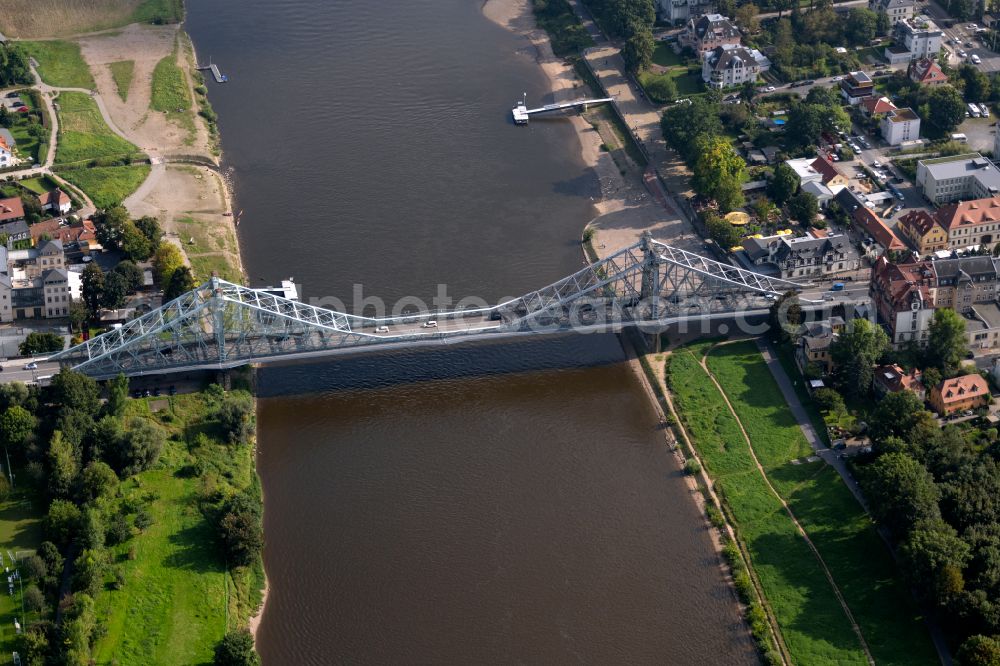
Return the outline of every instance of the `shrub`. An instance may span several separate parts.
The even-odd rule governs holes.
[[[701,465],[697,460],[693,458],[689,458],[685,464],[684,470],[686,474],[693,476],[699,474],[701,471]]]
[[[215,666],[259,666],[261,660],[254,650],[253,637],[247,629],[239,629],[230,631],[216,647],[214,661]]]

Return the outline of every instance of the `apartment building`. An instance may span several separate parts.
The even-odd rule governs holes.
[[[917,163],[916,183],[919,190],[927,200],[935,204],[941,204],[961,200],[990,198],[1000,195],[1000,171],[987,159],[978,153],[970,153],[960,155],[922,160]]]

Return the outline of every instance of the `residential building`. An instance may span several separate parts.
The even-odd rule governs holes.
[[[785,164],[793,170],[799,178],[800,186],[812,182],[822,182],[823,174],[816,169],[814,165],[816,158],[798,158],[786,160]]]
[[[41,277],[45,302],[45,318],[66,317],[69,313],[69,307],[73,299],[70,284],[70,273],[63,268],[47,270]]]
[[[991,246],[996,243],[1000,234],[1000,195],[986,198],[945,205],[939,208],[935,216],[942,227],[947,231],[949,248],[954,249],[983,245]]]
[[[811,181],[801,185],[801,190],[815,196],[820,207],[825,209],[833,198],[835,194],[833,190],[826,185],[819,181]]]
[[[15,144],[12,136],[8,130],[4,129],[0,129],[0,169],[8,168],[14,166],[16,163],[13,152]]]
[[[821,175],[821,182],[835,192],[848,185],[849,181],[848,177],[841,173],[833,163],[825,158],[821,157],[817,157],[812,163],[811,167]]]
[[[70,197],[57,187],[53,190],[37,197],[42,209],[50,212],[54,215],[63,215],[68,213],[71,209],[72,203]]]
[[[964,314],[965,320],[965,326],[968,342],[971,349],[994,349],[1000,346],[1000,307],[995,301],[973,305],[971,309]]]
[[[939,65],[933,60],[929,58],[924,58],[911,62],[908,68],[908,76],[912,81],[921,85],[932,86],[942,85],[948,82],[948,77],[943,72]]]
[[[903,264],[893,264],[883,255],[874,264],[870,286],[870,292],[879,320],[885,326],[894,347],[909,342],[925,343],[929,333],[929,327],[935,306],[936,292],[936,282],[933,263],[928,261]]]
[[[921,401],[925,399],[926,392],[922,381],[923,377],[921,370],[915,369],[908,373],[897,364],[878,366],[873,370],[873,387],[877,395],[881,397],[889,393],[897,393],[907,390],[913,392]]]
[[[875,90],[873,81],[864,71],[857,71],[848,73],[840,82],[841,94],[848,104],[855,105],[860,103],[865,99],[873,96]]]
[[[72,246],[77,246],[77,249],[81,249],[81,243],[96,240],[96,227],[91,219],[81,220],[68,225],[62,222],[56,217],[30,225],[29,230],[33,244],[37,246],[42,241],[43,237],[60,241],[65,249],[69,250]]]
[[[908,212],[901,217],[897,225],[898,230],[911,244],[921,256],[928,256],[935,252],[948,249],[948,234],[946,229],[938,222],[936,218],[923,209],[916,209]]]
[[[0,272],[0,323],[8,323],[13,321],[13,286],[10,278],[5,272]]]
[[[23,203],[19,197],[12,197],[8,198],[0,199],[0,224],[7,222],[15,221],[24,219]]]
[[[746,82],[755,82],[762,69],[757,57],[759,53],[739,45],[721,45],[704,54],[702,75],[706,85],[718,89],[741,85]]]
[[[0,222],[0,235],[5,235],[8,239],[8,244],[11,245],[19,241],[22,241],[30,237],[29,231],[29,227],[23,219],[6,222]],[[1,213],[3,208],[0,208]]]
[[[896,21],[893,26],[893,37],[897,44],[906,48],[910,53],[909,60],[915,60],[936,57],[941,49],[943,31],[925,15]]]
[[[945,416],[958,412],[977,409],[987,405],[991,399],[988,385],[985,379],[978,374],[970,374],[945,380],[930,389],[929,401],[933,409],[941,416]]]
[[[696,18],[690,18],[684,31],[680,36],[679,40],[682,45],[690,47],[699,57],[704,53],[722,45],[741,45],[741,33],[727,18],[719,14],[706,14]]]
[[[1000,195],[1000,171],[987,159],[976,153],[969,153],[960,155],[921,160],[917,164],[916,183],[923,196],[932,203],[939,204],[965,199],[980,199]]]
[[[827,236],[807,236],[796,238],[785,236],[776,236],[759,239],[750,238],[744,240],[743,246],[750,261],[754,266],[763,267],[770,265],[771,271],[786,279],[817,277],[858,269],[860,261],[858,254],[843,234],[832,234]]]
[[[908,248],[885,223],[878,215],[868,208],[862,206],[853,210],[851,216],[860,228],[881,248],[875,255],[881,255],[887,252],[905,252]]]
[[[975,304],[995,302],[1000,294],[998,277],[1000,273],[993,258],[988,256],[971,256],[952,259],[943,259],[933,262],[937,285],[935,306],[939,308],[951,308],[960,313],[968,313]]]
[[[885,96],[877,97],[872,96],[865,99],[861,102],[860,106],[866,116],[877,119],[880,119],[888,113],[898,108]]]
[[[880,123],[880,130],[883,137],[889,145],[896,146],[919,137],[921,119],[909,108],[891,110],[884,115]]]
[[[800,370],[804,375],[809,366],[814,366],[824,374],[830,374],[834,366],[830,350],[830,346],[843,330],[845,326],[844,320],[840,317],[834,316],[827,320],[812,322],[805,325],[802,335],[798,339],[795,354],[796,362]]]
[[[894,24],[902,20],[912,18],[915,12],[916,4],[916,0],[869,0],[869,8],[876,13],[885,13],[890,20],[890,24]]]
[[[0,267],[0,321],[4,321],[5,313],[10,319],[51,318],[64,317],[68,315],[70,303],[82,297],[82,275],[78,272],[67,270],[61,242],[57,240],[43,241],[39,248],[8,251],[4,250],[0,257],[3,261]],[[3,308],[9,305],[9,311]]]
[[[714,12],[716,8],[714,3],[710,0],[659,0],[657,8],[658,13],[662,19],[674,24],[687,21],[692,17]]]

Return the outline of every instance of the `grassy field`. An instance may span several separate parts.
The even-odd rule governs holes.
[[[63,170],[59,171],[60,176],[85,192],[98,208],[105,208],[121,202],[139,187],[149,174],[150,169],[149,165],[130,165],[124,166],[81,168]]]
[[[108,66],[111,72],[116,88],[118,94],[123,101],[127,100],[130,87],[133,79],[135,62],[131,60],[112,62]]]
[[[667,42],[657,42],[652,56],[652,62],[663,67],[673,67],[683,65],[684,63],[680,55],[676,53]]]
[[[820,552],[846,600],[877,663],[902,665],[936,662],[936,654],[913,601],[897,575],[891,556],[865,513],[835,470],[824,464],[790,465],[789,460],[806,457],[812,452],[755,344],[746,342],[716,348],[708,357],[709,367],[725,390],[750,437],[759,460],[776,489],[788,503]]]
[[[817,561],[755,467],[749,450],[735,420],[729,412],[721,396],[698,362],[708,345],[700,344],[680,349],[670,357],[668,379],[683,419],[708,473],[715,479],[717,491],[724,497],[741,538],[745,542],[766,597],[774,612],[794,662],[805,664],[867,664],[864,653]]]
[[[95,661],[100,664],[211,663],[214,646],[228,628],[243,626],[259,603],[262,574],[260,567],[228,573],[215,542],[214,529],[198,507],[206,483],[243,489],[257,486],[251,446],[233,447],[217,443],[212,422],[206,422],[206,401],[201,393],[130,402],[129,409],[135,415],[152,418],[172,433],[156,467],[123,484],[122,492],[127,496],[154,498],[149,508],[154,523],[140,537],[111,550],[127,581],[123,589],[103,592],[97,599],[97,612],[107,632],[94,646]],[[203,471],[198,475],[187,474],[183,471],[196,461]],[[160,402],[166,409],[150,415],[147,404]],[[136,558],[130,559],[127,552],[134,547]]]
[[[32,162],[38,161],[40,143],[38,139],[28,133],[28,125],[24,121],[20,121],[11,126],[9,130],[14,138],[19,156],[32,160]]]
[[[154,69],[152,80],[152,88],[150,106],[152,110],[166,113],[168,118],[182,127],[192,136],[195,131],[191,95],[187,80],[183,72],[176,63],[177,57],[176,52],[159,61]]]
[[[15,554],[20,560],[33,553],[42,540],[41,525],[41,509],[27,494],[16,492],[7,500],[0,503],[0,550],[4,566],[10,566],[8,553]],[[5,589],[0,594],[0,654],[9,655],[16,647],[16,634],[13,624],[14,618],[22,618],[21,606],[21,589],[18,585],[13,596],[9,595]],[[26,619],[32,621],[39,619],[36,615],[29,613]],[[20,623],[25,624],[23,618]]]
[[[44,82],[53,86],[95,89],[95,83],[90,71],[81,54],[79,45],[73,42],[63,41],[48,41],[32,42],[21,43],[38,62],[38,72]]]
[[[179,21],[183,16],[182,0],[3,0],[0,16],[0,31],[9,37],[32,38],[65,36],[119,27],[135,22],[170,23]]]
[[[103,158],[127,156],[139,152],[137,147],[113,133],[105,123],[93,99],[84,93],[64,92],[58,96],[60,128],[55,164],[63,164]]]
[[[230,257],[239,254],[237,241],[229,226],[216,224],[209,220],[188,216],[177,217],[178,226],[177,231],[181,238],[184,253],[189,259],[196,282],[202,282],[211,277],[214,272],[224,279],[237,282],[243,279]]]

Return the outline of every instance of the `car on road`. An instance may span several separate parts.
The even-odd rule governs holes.
[[[977,65],[981,64],[981,60],[979,56],[975,54],[973,54],[970,59],[972,63]]]
[[[842,282],[836,282],[831,286],[830,291],[843,291],[845,288],[845,284]]]
[[[38,368],[38,364],[34,362],[30,362],[24,366],[24,370],[34,370]]]
[[[876,169],[880,169],[883,165],[878,161],[873,161],[871,164],[872,167]]]
[[[803,85],[811,85],[815,84],[815,80],[808,80],[804,81]]]
[[[375,332],[378,333],[387,333],[389,332],[389,328],[390,327],[382,325],[384,326],[378,326],[375,328]]]
[[[836,76],[831,79],[833,82],[837,82],[843,80],[843,76],[838,76],[840,75]]]
[[[966,58],[967,54],[964,50],[959,49],[957,52],[957,56],[960,58]]]
[[[765,88],[766,93],[767,92],[773,92],[776,90],[775,86],[771,85],[770,85]]]
[[[420,326],[423,328],[437,328],[438,326],[438,322],[434,320],[430,320],[425,322]]]
[[[898,204],[893,207],[893,211],[898,212],[904,208],[903,204]]]

